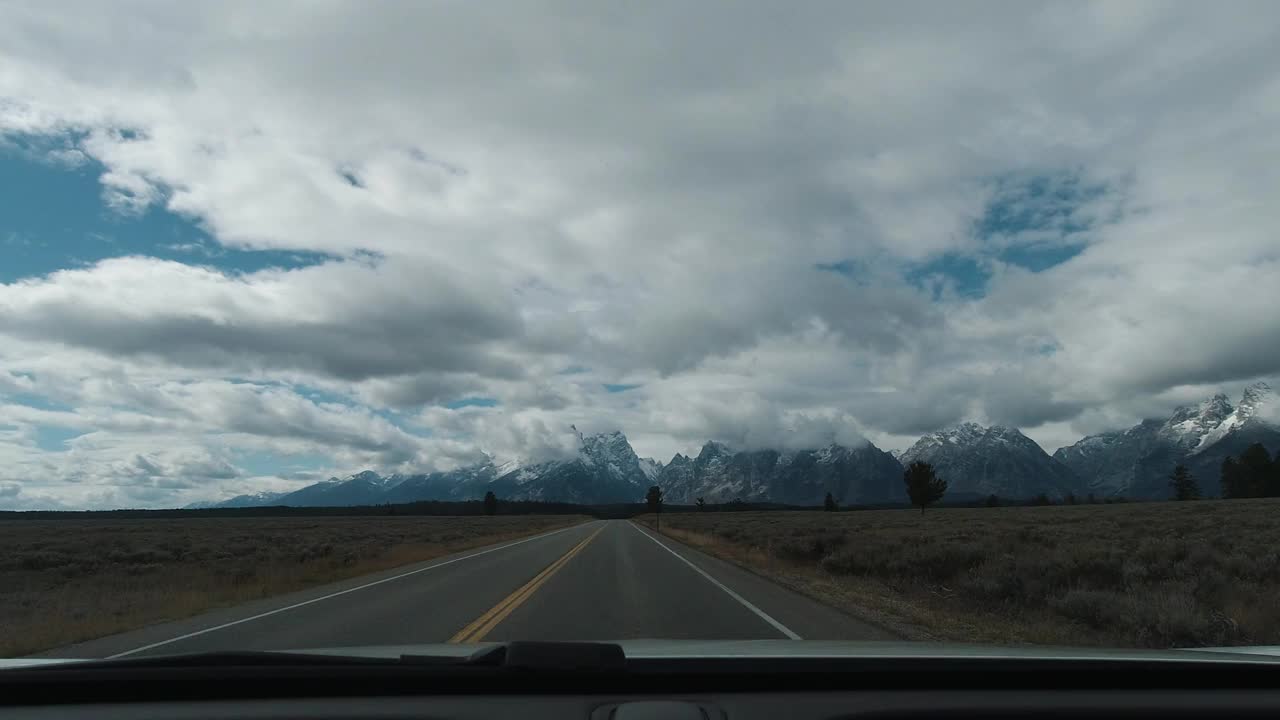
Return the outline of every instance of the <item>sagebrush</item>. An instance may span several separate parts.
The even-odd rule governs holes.
[[[585,518],[558,516],[502,516],[490,517],[209,518],[118,520],[0,520],[0,657],[16,656],[114,633],[156,622],[180,618],[210,609],[437,557],[451,552],[577,523]]]
[[[927,636],[950,640],[1158,647],[1280,643],[1280,503],[1270,499],[1103,505],[943,509],[925,514],[902,510],[831,513],[674,513],[663,519],[663,532],[797,585],[817,596],[839,594],[836,604],[860,603],[920,627]]]

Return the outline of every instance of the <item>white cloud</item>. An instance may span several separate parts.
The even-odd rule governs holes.
[[[0,394],[41,396],[59,407],[18,421],[93,430],[94,451],[73,463],[13,439],[6,448],[51,481],[41,493],[70,502],[170,502],[182,494],[127,496],[130,463],[164,444],[191,454],[148,460],[179,474],[236,462],[217,447],[324,455],[335,469],[452,465],[486,452],[543,455],[561,448],[567,426],[625,430],[643,454],[667,456],[713,437],[750,445],[861,437],[889,443],[964,418],[1023,425],[1046,444],[1168,406],[1181,387],[1204,391],[1280,371],[1278,216],[1280,95],[1277,8],[1269,3],[1205,6],[1114,3],[777,7],[736,2],[726,6],[648,5],[621,18],[597,6],[282,4],[7,5],[0,12],[0,132],[80,136],[54,160],[101,163],[105,203],[128,213],[161,206],[198,222],[226,247],[318,251],[336,259],[310,268],[243,273],[145,258],[123,258],[0,286]],[[913,287],[902,274],[948,257],[971,258],[990,275],[982,298]],[[1084,250],[1058,267],[1031,274],[1003,252],[1070,245]],[[992,202],[1024,213],[1031,226],[976,232]],[[450,411],[437,406],[464,396],[495,397],[497,408]],[[386,408],[416,415],[421,436],[385,419]],[[291,390],[305,385],[342,400],[317,403]],[[251,474],[206,480],[210,487],[241,488]],[[629,393],[606,394],[602,383],[641,384]]]

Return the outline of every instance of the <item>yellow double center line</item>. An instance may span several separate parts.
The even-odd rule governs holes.
[[[593,533],[546,568],[535,577],[457,633],[447,642],[454,643],[479,642],[503,620],[531,596],[554,574],[580,552],[603,530],[603,526]]]

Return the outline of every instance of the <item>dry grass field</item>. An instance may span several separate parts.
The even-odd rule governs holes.
[[[429,559],[472,547],[530,535],[579,522],[586,518],[532,515],[487,517],[359,517],[90,520],[73,519],[0,521],[0,657],[13,657],[250,600]]]
[[[662,531],[674,538],[747,567],[818,598],[916,638],[958,641],[1139,647],[1280,644],[1280,500],[1233,500],[1172,503],[949,509],[841,512],[739,513],[669,513],[662,517]],[[652,526],[651,515],[640,519]]]

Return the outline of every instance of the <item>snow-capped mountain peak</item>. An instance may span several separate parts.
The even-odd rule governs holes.
[[[772,449],[732,450],[723,443],[712,441],[703,445],[694,459],[677,452],[667,464],[656,481],[672,503],[693,503],[700,497],[711,503],[736,501],[775,502],[803,505],[820,504],[828,491],[841,503],[892,502],[904,498],[901,466],[890,456],[868,442],[852,448],[834,444],[810,449]]]
[[[1202,452],[1225,437],[1233,431],[1254,419],[1265,422],[1276,415],[1276,397],[1270,385],[1265,382],[1257,382],[1246,388],[1239,404],[1221,417],[1216,424],[1200,435],[1192,450],[1193,454]],[[1225,401],[1225,396],[1220,394],[1208,402],[1214,402],[1220,398]],[[1226,407],[1231,408],[1228,402]]]
[[[663,468],[662,464],[654,459],[646,457],[639,459],[639,463],[640,469],[648,481],[652,482],[659,475]]]
[[[916,461],[929,462],[950,485],[950,492],[1022,498],[1032,497],[1037,494],[1060,495],[1075,492],[1080,488],[1079,480],[1069,468],[1047,455],[1039,445],[1016,429],[998,425],[986,427],[973,422],[967,422],[937,432],[926,434],[897,458],[904,466]]]
[[[1193,449],[1204,444],[1204,439],[1233,414],[1234,409],[1226,395],[1219,393],[1195,406],[1184,406],[1177,408],[1169,419],[1159,430],[1159,437],[1182,448]]]
[[[618,431],[582,436],[578,459],[588,465],[592,465],[608,471],[616,477],[633,476],[637,473],[643,474],[640,461],[624,434]]]
[[[359,481],[368,483],[377,486],[381,486],[390,483],[395,476],[383,477],[376,472],[371,470],[366,470],[359,473],[353,474],[346,481]]]
[[[958,447],[968,447],[987,442],[1032,442],[1017,430],[998,425],[986,427],[974,422],[966,422],[922,436],[912,447],[896,456],[904,463],[908,463],[929,448]]]
[[[1193,406],[1178,407],[1166,420],[1148,419],[1130,428],[1085,437],[1073,445],[1059,449],[1055,455],[1089,481],[1092,488],[1102,492],[1143,497],[1163,497],[1167,492],[1167,477],[1176,464],[1186,464],[1201,483],[1202,489],[1211,494],[1217,491],[1220,464],[1225,457],[1239,454],[1248,445],[1259,441],[1270,450],[1280,448],[1280,405],[1271,387],[1266,382],[1257,382],[1245,389],[1239,404],[1233,407],[1225,394],[1217,394]]]
[[[1266,382],[1259,381],[1245,388],[1241,401],[1237,407],[1237,412],[1246,420],[1255,417],[1270,420],[1275,418],[1274,411],[1279,403],[1273,388]]]

